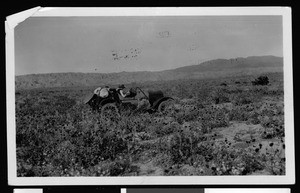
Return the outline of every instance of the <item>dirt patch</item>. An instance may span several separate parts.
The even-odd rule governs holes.
[[[149,160],[151,161],[140,163],[137,164],[137,165],[139,168],[137,174],[140,176],[160,176],[164,175],[164,173],[163,169],[157,166],[156,167],[153,160]]]
[[[275,138],[269,139],[265,139],[260,136],[264,132],[264,128],[259,124],[255,125],[251,124],[247,124],[244,122],[231,122],[229,127],[220,128],[216,128],[212,130],[212,135],[217,137],[215,139],[217,143],[217,141],[228,140],[232,144],[231,148],[238,148],[243,149],[250,148],[255,149],[261,154],[267,155],[276,153],[280,158],[285,158],[285,150],[284,139]]]
[[[224,139],[227,138],[227,140],[232,141],[230,142],[239,141],[244,141],[251,140],[251,139],[259,137],[259,134],[263,131],[263,127],[260,124],[256,125],[247,124],[243,122],[231,122],[229,127],[217,128],[212,130],[212,132],[216,133],[218,135],[222,135]]]

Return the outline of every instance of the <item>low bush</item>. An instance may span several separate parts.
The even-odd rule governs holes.
[[[258,78],[253,81],[252,80],[252,85],[268,85],[269,83],[269,78],[266,76],[259,76]]]

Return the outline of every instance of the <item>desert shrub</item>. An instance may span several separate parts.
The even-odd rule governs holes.
[[[270,174],[275,175],[285,175],[286,167],[286,161],[285,157],[282,157],[282,153],[280,149],[278,148],[273,148],[273,146],[269,148],[268,151],[265,156],[265,167],[267,171],[269,171]],[[272,143],[268,145],[271,146]],[[283,146],[285,145],[283,144],[282,144]]]
[[[199,111],[196,109],[195,109],[191,111],[184,111],[182,110],[175,114],[174,117],[176,121],[180,124],[181,124],[185,122],[192,121],[196,120],[199,114]]]
[[[180,130],[174,134],[172,136],[169,141],[169,152],[171,156],[172,161],[175,163],[182,163],[195,153],[196,153],[196,147],[199,142],[202,138],[201,137],[202,132],[198,128],[187,125],[188,126],[183,126],[181,130]]]
[[[256,85],[258,86],[253,86],[249,88],[249,94],[253,95],[253,96],[257,97],[257,101],[261,100],[262,97],[268,97],[273,95],[269,95],[272,93],[269,91],[273,89],[270,86],[266,85]]]
[[[277,137],[281,138],[285,136],[284,128],[284,124],[283,117],[263,117],[261,121],[262,126],[266,129],[264,131],[262,134],[262,138],[266,138],[265,139]]]
[[[206,86],[207,87],[203,87],[197,91],[196,96],[198,103],[204,104],[207,103],[211,103],[213,102],[211,98],[212,89]]]
[[[252,80],[252,85],[268,85],[269,83],[269,78],[266,76],[259,76],[258,78],[253,81]]]
[[[212,94],[212,98],[215,104],[218,104],[230,102],[230,98],[228,93],[226,89],[224,88],[217,88]]]
[[[183,170],[189,168],[190,172],[188,172],[189,174],[202,175],[247,175],[259,170],[262,170],[265,166],[264,157],[256,153],[252,150],[248,151],[242,150],[244,149],[229,148],[228,142],[217,143],[210,140],[198,140],[197,145],[193,147],[193,155],[189,154],[190,146],[183,142],[176,138],[177,142],[175,146],[172,146],[171,154],[172,162],[168,162],[174,165],[168,165],[167,170],[167,175],[182,175]],[[182,159],[183,156],[186,159]]]
[[[260,118],[260,115],[257,110],[256,104],[246,104],[248,105],[234,106],[233,108],[228,114],[229,120],[232,121],[248,121],[253,124],[257,124],[260,123],[259,116]]]
[[[274,103],[262,103],[262,104],[259,110],[257,111],[260,115],[259,119],[261,124],[265,129],[265,130],[262,134],[262,138],[271,138],[276,137],[281,138],[285,136],[284,127],[284,118],[283,105],[278,104]]]
[[[245,93],[242,93],[235,95],[233,100],[233,104],[238,105],[242,105],[249,104],[253,103],[256,99],[254,95],[247,92],[243,92]]]
[[[150,127],[149,126],[149,130],[152,134],[153,135],[157,137],[161,137],[172,133],[177,131],[180,127],[176,122],[172,123],[160,123],[154,126]]]
[[[227,114],[228,114],[228,110],[224,108],[216,108],[212,106],[209,106],[205,108],[200,110],[199,111],[199,115],[198,120],[201,124],[202,127],[204,131],[208,132],[211,129],[219,127],[224,127],[229,125],[229,120]]]
[[[96,167],[91,167],[90,171],[86,172],[86,175],[89,176],[92,174],[94,174],[97,176],[118,176],[123,175],[126,171],[129,172],[131,168],[130,165],[130,161],[124,157],[121,159],[112,160],[100,162],[99,165],[95,166]]]
[[[197,161],[202,161],[199,164],[205,165],[212,175],[247,175],[259,170],[263,169],[265,166],[264,157],[254,151],[254,150],[250,149],[246,151],[243,149],[230,147],[230,143],[226,140],[218,143],[214,143],[210,148],[209,143],[205,142],[197,147],[202,147],[200,151],[204,152],[205,158],[204,163],[202,159]]]

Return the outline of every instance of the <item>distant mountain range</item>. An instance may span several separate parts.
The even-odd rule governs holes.
[[[148,71],[130,72],[108,73],[59,73],[39,74],[35,74],[16,76],[15,81],[16,89],[46,88],[53,87],[65,87],[88,86],[99,86],[108,85],[125,84],[137,82],[138,83],[150,81],[172,80],[183,79],[197,79],[216,78],[246,75],[255,75],[270,72],[283,72],[283,57],[267,56],[252,56],[246,58],[224,59],[219,59],[207,61],[197,65],[187,66],[169,70],[152,72]]]

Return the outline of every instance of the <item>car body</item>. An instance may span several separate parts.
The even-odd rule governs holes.
[[[113,88],[109,89],[109,96],[105,98],[102,98],[98,96],[93,95],[93,96],[90,100],[86,100],[85,104],[86,103],[89,104],[93,109],[98,110],[104,112],[103,108],[108,107],[109,105],[110,109],[113,105],[116,107],[112,107],[118,109],[122,108],[134,110],[138,107],[140,101],[144,99],[145,100],[149,101],[150,106],[146,109],[144,110],[148,112],[153,112],[162,111],[161,104],[166,101],[173,100],[171,97],[166,97],[161,90],[154,90],[156,91],[151,90],[147,92],[144,92],[141,88],[137,87],[130,89],[130,93],[128,97],[123,97],[118,94],[117,89]]]

